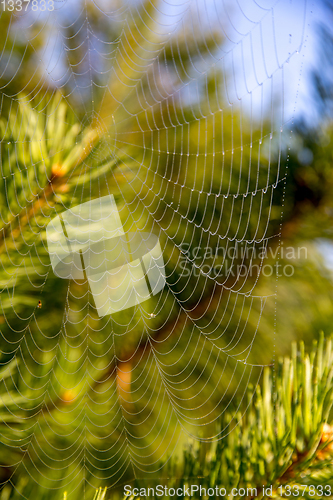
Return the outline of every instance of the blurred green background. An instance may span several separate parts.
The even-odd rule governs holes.
[[[312,31],[307,42],[322,63],[303,74],[308,102],[292,120],[280,121],[281,109],[288,104],[272,93],[272,106],[229,104],[228,91],[241,75],[219,62],[228,52],[228,40],[223,30],[182,14],[186,20],[173,32],[161,22],[162,2],[132,2],[124,12],[122,3],[114,15],[103,15],[112,7],[91,2],[57,6],[54,16],[1,12],[2,37],[0,41],[1,103],[1,286],[1,481],[28,498],[58,498],[65,490],[74,497],[91,488],[119,485],[136,477],[158,477],[169,456],[181,456],[184,446],[196,437],[208,442],[223,435],[219,417],[226,411],[236,411],[249,384],[261,383],[262,367],[291,352],[292,341],[303,340],[308,347],[321,331],[330,335],[333,315],[332,238],[333,213],[331,52],[332,38],[328,20],[333,18],[330,4],[318,6],[321,25],[312,20]],[[160,237],[168,283],[163,292],[139,306],[99,319],[88,284],[58,279],[50,267],[45,232],[48,221],[67,208],[112,192],[125,230],[152,231]],[[260,271],[237,275],[237,268],[258,269],[277,264],[289,272],[264,276]],[[58,73],[45,71],[45,60],[59,57]],[[66,57],[59,56],[55,36],[61,37]],[[297,88],[288,87],[295,105]],[[105,72],[101,60],[114,70]]]

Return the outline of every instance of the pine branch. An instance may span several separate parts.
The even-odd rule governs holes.
[[[224,412],[220,428],[225,430],[225,437],[207,451],[204,444],[189,449],[185,452],[182,468],[172,459],[166,466],[165,475],[148,485],[164,484],[169,487],[188,487],[192,484],[198,484],[205,488],[224,487],[228,493],[234,488],[256,488],[256,495],[233,495],[234,499],[271,498],[267,493],[266,488],[272,485],[272,498],[288,498],[288,487],[301,491],[300,495],[304,498],[317,498],[309,486],[324,484],[333,486],[333,427],[326,422],[330,418],[333,402],[332,378],[333,374],[333,357],[332,338],[325,341],[322,334],[318,343],[314,342],[313,348],[310,354],[305,354],[303,344],[293,346],[291,358],[281,359],[278,363],[275,376],[271,366],[265,369],[262,387],[258,386],[254,394],[251,386],[247,392],[247,398],[243,405],[244,415],[241,411],[236,415]],[[140,488],[148,488],[147,481],[142,483],[138,480],[135,485]],[[195,494],[191,498],[202,498]]]

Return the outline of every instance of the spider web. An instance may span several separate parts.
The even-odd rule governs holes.
[[[284,137],[290,135],[303,58],[307,9],[306,2],[209,1],[97,1],[54,2],[54,11],[33,10],[32,5],[25,11],[1,14],[6,31],[0,62],[2,88],[1,155],[2,190],[1,329],[2,371],[1,375],[2,455],[6,478],[27,499],[42,487],[48,494],[107,486],[157,473],[188,437],[210,442],[224,437],[233,429],[248,384],[257,385],[264,366],[271,363],[274,350],[274,337],[263,343],[263,335],[274,331],[276,275],[263,273],[268,248],[275,245],[277,258],[288,160]],[[96,298],[87,279],[59,279],[51,265],[46,232],[49,222],[67,214],[86,221],[74,208],[107,197],[115,202],[124,234],[141,233],[158,238],[163,258],[164,290],[123,310],[100,317],[96,308]]]

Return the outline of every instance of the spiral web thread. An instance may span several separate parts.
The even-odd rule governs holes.
[[[206,1],[88,1],[54,2],[54,11],[32,10],[1,14],[7,35],[1,51],[1,107],[4,117],[1,123],[2,224],[1,297],[1,395],[3,464],[9,481],[26,497],[37,487],[50,493],[117,484],[134,477],[148,477],[157,472],[187,437],[210,441],[223,438],[233,429],[246,386],[258,383],[264,365],[271,363],[274,340],[258,355],[261,335],[274,315],[275,279],[261,275],[266,258],[260,256],[278,237],[288,159],[283,137],[289,131],[295,107],[306,33],[308,9],[306,2]],[[125,234],[137,232],[158,236],[164,261],[165,288],[149,299],[115,314],[99,317],[87,279],[61,279],[52,272],[45,228],[56,217],[84,203],[113,196]],[[19,481],[22,470],[31,478],[27,486]]]

